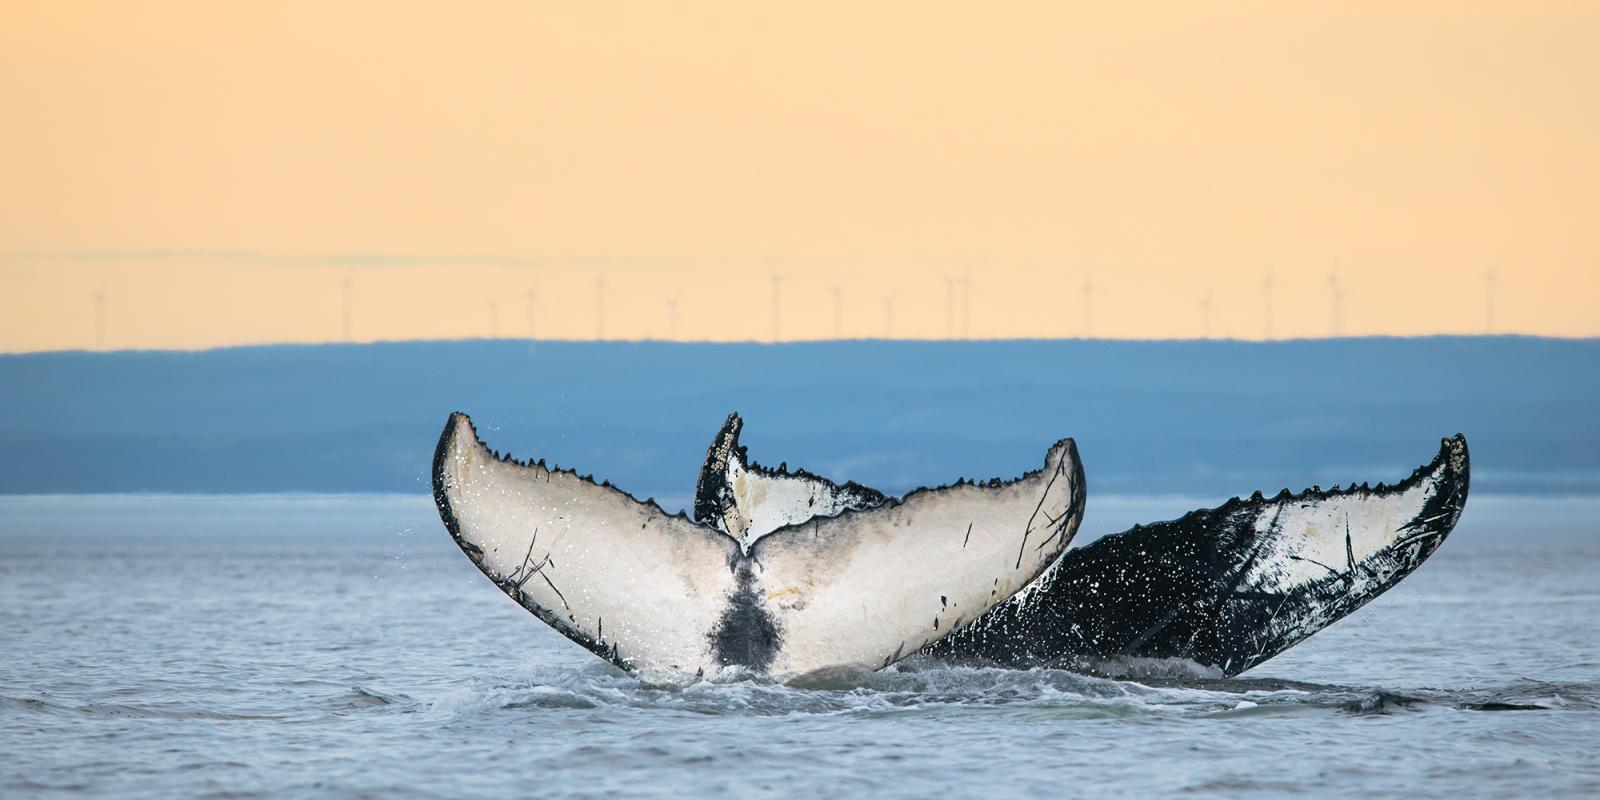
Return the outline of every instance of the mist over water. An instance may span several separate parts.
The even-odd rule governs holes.
[[[846,792],[879,796],[1023,792],[1129,797],[1167,790],[1224,796],[1327,792],[1427,796],[1582,795],[1600,792],[1600,619],[1598,498],[1473,497],[1457,532],[1417,573],[1358,613],[1240,678],[1224,680],[1180,662],[1121,664],[1118,680],[1050,670],[1003,671],[914,662],[816,689],[735,680],[671,687],[646,685],[578,649],[499,593],[456,551],[424,496],[0,497],[0,795],[8,796],[465,796],[623,794],[767,796]],[[1091,501],[1081,540],[1218,502],[1221,498],[1100,497]]]

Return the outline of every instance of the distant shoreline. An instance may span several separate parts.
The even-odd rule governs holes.
[[[7,546],[77,542],[216,541],[261,544],[296,542],[324,544],[386,541],[403,552],[445,554],[454,550],[428,495],[422,494],[171,494],[0,495],[0,553]],[[1600,495],[1554,497],[1473,494],[1447,553],[1474,548],[1515,548],[1537,542],[1600,547],[1600,529],[1592,521],[1600,517]],[[1142,524],[1177,518],[1190,511],[1220,505],[1226,497],[1091,495],[1075,546]],[[690,497],[664,498],[663,505],[669,512],[686,510]]]
[[[773,344],[486,340],[238,347],[203,351],[63,352],[0,357],[0,494],[169,493],[426,492],[433,445],[449,412],[469,411],[492,448],[596,475],[638,496],[690,492],[707,446],[728,412],[742,412],[752,459],[773,465],[783,463],[895,493],[965,478],[1012,477],[1037,466],[1046,445],[1064,436],[1077,439],[1092,495],[1221,496],[1401,480],[1436,454],[1441,437],[1465,432],[1472,454],[1474,491],[1537,496],[1600,495],[1600,340],[1515,336],[1440,336],[1247,341],[1225,340],[849,340]]]
[[[140,354],[163,355],[204,354],[273,349],[354,348],[424,345],[477,344],[513,344],[538,346],[597,345],[632,345],[708,347],[774,347],[911,343],[924,344],[974,345],[1020,343],[1155,344],[1212,344],[1272,346],[1324,342],[1363,342],[1456,340],[1473,341],[1514,340],[1600,344],[1600,336],[1562,336],[1516,333],[1473,334],[1469,333],[1440,333],[1421,335],[1379,334],[1364,335],[1263,338],[1210,337],[1152,338],[1081,337],[897,338],[866,337],[782,340],[776,342],[757,339],[663,339],[654,338],[560,339],[539,339],[520,337],[470,337],[451,339],[377,339],[348,342],[336,341],[262,341],[189,348],[160,347],[103,349],[83,348],[0,351],[0,359],[66,355],[105,356]]]

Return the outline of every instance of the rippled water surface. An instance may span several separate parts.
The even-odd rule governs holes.
[[[1225,681],[1170,663],[1130,664],[1122,681],[1050,671],[1021,672],[904,664],[852,684],[812,690],[747,682],[648,687],[563,640],[494,589],[448,541],[424,497],[190,498],[0,498],[0,796],[272,796],[739,795],[1003,796],[1009,793],[1129,796],[1178,791],[1225,796],[1313,793],[1450,796],[1595,796],[1600,787],[1600,502],[1475,498],[1457,534],[1416,574],[1364,610],[1243,677]],[[1092,509],[1084,536],[1164,517],[1213,501],[1111,499]]]

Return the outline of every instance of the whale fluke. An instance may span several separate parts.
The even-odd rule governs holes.
[[[880,669],[957,629],[1029,583],[1056,559],[1077,528],[1083,505],[1082,470],[1070,438],[1049,448],[1042,468],[1009,482],[923,489],[861,509],[782,526],[749,543],[568,470],[497,456],[478,439],[467,416],[456,412],[446,423],[433,459],[433,492],[444,525],[467,556],[503,591],[568,638],[626,669],[664,678],[714,674],[726,667],[787,680],[821,672]]]
[[[772,531],[817,517],[835,516],[843,511],[871,508],[883,504],[888,498],[878,491],[854,482],[839,484],[801,469],[794,472],[770,469],[748,460],[747,449],[738,443],[743,419],[734,412],[727,419],[708,451],[707,459],[698,479],[693,518],[729,533],[747,546]]]
[[[1459,435],[1443,441],[1437,457],[1398,485],[1378,489],[1312,490],[1265,499],[1259,495],[1114,534],[1067,553],[1032,585],[966,629],[927,648],[929,655],[1018,667],[1058,666],[1096,673],[1127,657],[1188,659],[1232,677],[1263,662],[1363,606],[1415,570],[1449,535],[1461,515],[1468,492],[1470,467],[1466,440]]]
[[[1126,657],[1190,660],[1232,676],[1259,664],[1361,607],[1416,569],[1442,542],[1458,521],[1468,493],[1470,462],[1464,437],[1444,439],[1437,457],[1400,484],[1324,491],[1316,487],[1297,495],[1286,489],[1269,498],[1258,491],[1215,508],[1198,510],[1173,521],[1138,526],[1067,552],[1036,581],[961,630],[926,647],[924,654],[946,660],[1023,668],[1061,667],[1090,672],[1110,671]],[[734,414],[720,433],[702,472],[696,516],[754,541],[771,521],[804,519],[812,498],[828,507],[867,509],[880,503],[881,494],[858,484],[839,485],[801,470],[793,474],[758,467],[738,444],[739,420]]]

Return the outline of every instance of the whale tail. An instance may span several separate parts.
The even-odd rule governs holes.
[[[1082,472],[1072,440],[1061,440],[1048,450],[1042,467],[1012,481],[927,488],[865,508],[840,508],[837,514],[784,525],[746,541],[568,470],[498,455],[480,441],[465,414],[451,414],[440,437],[433,464],[433,494],[444,524],[465,555],[506,594],[571,640],[624,668],[668,679],[709,675],[725,668],[788,679],[821,672],[880,669],[958,629],[1029,583],[1055,560],[1075,532],[1083,506]]]
[[[1463,511],[1470,478],[1470,460],[1464,436],[1443,440],[1437,457],[1398,485],[1256,495],[1106,537],[1063,554],[1040,578],[966,627],[926,647],[925,654],[941,659],[1016,667],[1062,667],[1091,672],[1110,671],[1125,658],[1184,659],[1233,675],[1259,664],[1363,606],[1415,570],[1447,538]],[[749,461],[746,449],[739,445],[740,419],[732,414],[713,443],[700,478],[695,517],[753,542],[777,525],[805,519],[813,508],[873,508],[885,501],[882,494],[858,484],[836,484],[805,471],[771,470]]]
[[[1217,508],[1197,510],[1174,520],[1135,527],[1066,553],[1034,584],[968,628],[929,647],[929,655],[1019,667],[1056,666],[1101,672],[1128,658],[1187,659],[1231,676],[1254,667],[1365,605],[1417,569],[1449,536],[1464,509],[1470,481],[1470,459],[1464,436],[1443,439],[1437,456],[1399,484],[1340,488],[1233,499]]]

